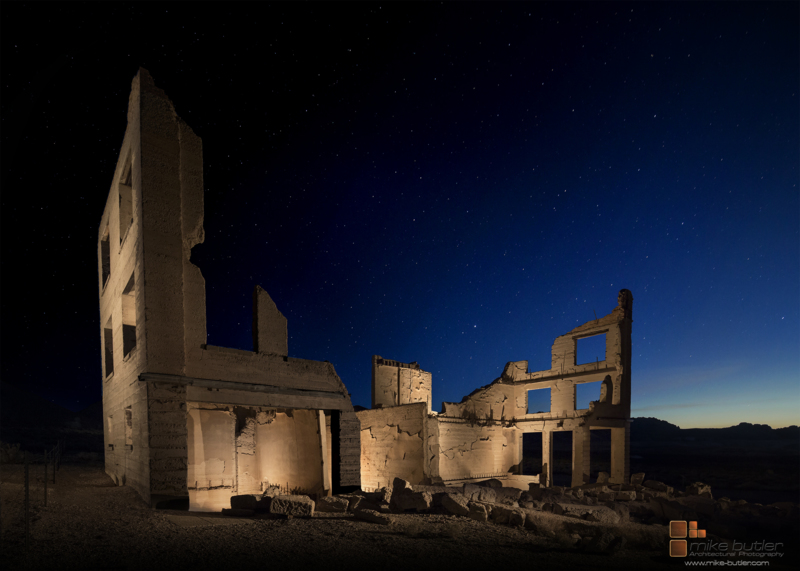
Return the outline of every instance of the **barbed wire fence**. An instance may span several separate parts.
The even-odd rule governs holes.
[[[41,455],[30,454],[26,451],[21,453],[22,473],[20,483],[10,481],[6,473],[7,481],[0,481],[0,488],[4,493],[3,499],[0,503],[0,530],[3,536],[0,541],[6,543],[6,527],[16,527],[21,524],[24,536],[24,546],[27,552],[30,546],[30,535],[31,513],[36,506],[47,507],[48,503],[48,487],[55,486],[57,479],[57,474],[60,468],[64,449],[64,441],[60,440],[50,449],[45,449]],[[4,451],[4,462],[11,464],[19,460],[20,453],[18,444],[15,448],[10,446]],[[42,475],[42,486],[31,485],[32,480],[31,473],[40,470]],[[13,491],[18,484],[18,489]]]

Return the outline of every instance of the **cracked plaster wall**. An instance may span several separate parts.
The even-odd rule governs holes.
[[[385,408],[360,411],[356,413],[361,424],[361,480],[363,489],[372,490],[390,485],[395,477],[403,478],[412,484],[422,484],[425,477],[423,450],[425,437],[425,421],[427,417],[427,402]]]
[[[440,478],[445,481],[492,475],[502,475],[514,471],[521,460],[519,441],[521,435],[518,430],[497,425],[493,426],[480,426],[461,421],[456,422],[440,419],[437,423],[437,439],[431,439],[428,451],[429,457],[438,457],[438,471],[431,474],[433,478]]]

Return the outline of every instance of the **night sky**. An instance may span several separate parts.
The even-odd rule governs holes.
[[[251,317],[252,287],[262,284],[289,320],[290,356],[331,361],[358,405],[370,406],[370,356],[417,362],[433,374],[434,409],[494,380],[508,361],[528,359],[531,371],[549,369],[552,339],[615,308],[620,288],[634,294],[632,416],[654,416],[685,427],[729,426],[743,421],[781,426],[800,423],[800,209],[798,188],[800,55],[798,3],[365,3],[343,4],[123,3],[1,3],[2,197],[2,380],[77,411],[101,398],[101,363],[96,252],[99,225],[124,134],[131,81],[142,65],[172,100],[178,113],[203,140],[206,239],[191,255],[206,279],[209,344],[252,350]]]

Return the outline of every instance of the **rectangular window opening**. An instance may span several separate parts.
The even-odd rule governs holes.
[[[132,446],[133,443],[132,438],[133,431],[132,428],[132,411],[131,406],[127,406],[125,410],[125,442],[126,446]]]
[[[528,414],[533,414],[547,412],[551,412],[551,391],[549,387],[548,388],[529,390],[528,393]]]
[[[588,364],[589,363],[601,362],[606,360],[606,333],[577,339],[576,365]]]
[[[523,433],[523,447],[522,474],[528,476],[533,476],[541,474],[543,462],[542,432],[535,432],[533,433]]]
[[[108,378],[114,373],[113,349],[113,337],[111,317],[110,317],[104,328],[103,334],[105,377]]]
[[[100,244],[101,248],[101,289],[106,287],[110,274],[110,254],[109,233],[108,228],[106,228]]]
[[[126,358],[136,347],[137,342],[136,329],[135,284],[133,272],[126,286],[123,291],[122,298],[123,343],[124,357]]]
[[[133,197],[131,160],[129,156],[119,184],[119,211],[120,233],[120,245],[124,240],[125,236],[133,221]]]
[[[596,382],[576,384],[576,389],[575,393],[576,399],[576,410],[580,410],[589,409],[591,402],[600,400],[602,381],[596,381]]]

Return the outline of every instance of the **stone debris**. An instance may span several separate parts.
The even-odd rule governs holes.
[[[687,486],[686,487],[686,494],[693,496],[701,496],[709,498],[713,498],[711,491],[711,487],[708,485],[700,482],[696,482]]]
[[[461,494],[445,494],[442,498],[442,507],[454,515],[467,516],[470,512],[467,498]]]
[[[270,513],[278,515],[289,515],[297,517],[309,517],[313,516],[316,503],[307,496],[301,495],[281,495],[273,497],[270,506]]]
[[[488,521],[489,511],[486,505],[474,502],[469,502],[468,506],[469,510],[468,517],[477,521],[484,522]]]
[[[642,485],[644,481],[645,473],[636,473],[631,475],[630,480],[630,484],[634,486],[640,486]]]
[[[354,514],[355,518],[360,520],[383,525],[389,525],[393,523],[393,518],[389,515],[380,513],[373,510],[357,510]]]
[[[349,502],[347,498],[335,496],[323,497],[318,500],[315,505],[315,509],[317,512],[340,513],[344,513],[348,510]]]
[[[254,495],[247,494],[249,495],[245,495],[231,496],[230,501],[231,509],[236,510],[244,509],[245,510],[255,510],[258,503],[261,498]]]
[[[525,517],[525,512],[519,508],[508,507],[503,505],[496,505],[492,507],[491,518],[494,523],[515,527],[524,525]]]
[[[598,474],[597,483],[601,484],[605,484],[609,481],[610,475],[606,472],[599,472]]]
[[[408,511],[412,510],[417,512],[429,510],[432,506],[432,494],[428,492],[410,492],[412,493],[392,494],[392,507],[401,511]]]
[[[618,491],[614,496],[614,501],[635,501],[637,498],[637,491]]]
[[[669,495],[672,495],[674,491],[672,487],[668,486],[662,482],[652,480],[648,480],[643,483],[643,487],[662,492],[664,492]]]

